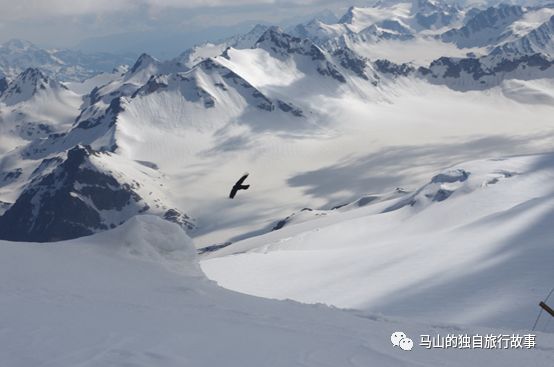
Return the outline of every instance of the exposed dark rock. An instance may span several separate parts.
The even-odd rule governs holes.
[[[86,130],[91,129],[98,126],[102,124],[107,124],[108,127],[114,126],[117,120],[118,114],[124,111],[124,110],[121,104],[121,98],[119,97],[113,99],[103,115],[102,115],[81,121],[78,123],[77,128]]]
[[[294,116],[299,117],[303,117],[303,111],[300,109],[294,106],[293,104],[284,102],[280,100],[277,100],[277,105],[279,109],[285,112],[289,112],[293,114]]]
[[[346,79],[345,78],[336,67],[336,66],[327,61],[321,65],[320,64],[317,68],[318,73],[324,76],[329,76],[338,81],[342,83],[346,83]]]
[[[232,245],[232,242],[226,242],[222,244],[220,244],[207,246],[202,248],[198,249],[198,254],[203,254],[217,251],[224,248],[229,246]]]
[[[419,68],[418,71],[420,75],[440,81],[440,79],[445,78],[455,81],[460,79],[464,73],[470,76],[479,85],[485,84],[491,82],[499,83],[501,80],[490,79],[499,76],[503,79],[510,77],[510,74],[519,70],[534,69],[534,73],[538,76],[543,72],[554,66],[554,62],[546,56],[541,54],[536,54],[532,55],[524,55],[512,58],[500,58],[492,56],[488,56],[481,58],[455,58],[443,57],[432,62],[428,68]],[[531,73],[529,77],[533,77]]]
[[[8,83],[5,77],[0,77],[0,96],[1,96],[3,92],[7,89],[8,85]]]
[[[458,169],[456,170],[450,171],[443,173],[437,175],[432,178],[431,183],[445,183],[464,182],[470,177],[470,173],[462,169]]]
[[[166,89],[168,87],[167,83],[160,81],[158,77],[154,76],[152,76],[145,85],[138,89],[132,96],[132,98],[134,98],[138,95],[146,95],[151,94],[157,91],[162,89]]]
[[[374,62],[375,67],[378,72],[391,75],[396,77],[399,76],[407,76],[415,71],[415,68],[408,64],[396,64],[387,60],[379,59]]]
[[[22,168],[18,168],[7,172],[0,172],[0,187],[8,185],[18,179],[22,174]]]
[[[519,6],[502,4],[496,7],[490,7],[485,10],[474,12],[472,17],[468,19],[465,25],[458,29],[453,29],[446,32],[441,36],[442,40],[446,42],[454,42],[460,47],[480,47],[501,41],[507,35],[499,33],[498,30],[522,17],[524,13],[523,7]],[[474,37],[477,33],[490,30],[490,37],[486,39],[482,37]]]
[[[47,242],[70,239],[85,236],[117,226],[136,214],[148,212],[151,208],[137,192],[141,184],[135,181],[122,181],[122,175],[102,167],[104,159],[110,159],[110,154],[95,151],[85,146],[78,146],[68,151],[65,159],[57,158],[44,160],[32,175],[32,179],[15,202],[0,218],[0,238],[13,241]],[[173,209],[166,211],[163,217],[190,229],[193,225],[189,217]]]
[[[340,65],[346,69],[353,71],[357,75],[365,80],[369,80],[366,70],[368,60],[361,57],[357,55],[348,48],[340,48],[334,51],[333,56],[340,61]]]
[[[174,223],[178,224],[182,227],[190,229],[194,229],[194,225],[192,225],[192,219],[187,215],[175,209],[169,209],[164,213],[163,217],[164,219]]]

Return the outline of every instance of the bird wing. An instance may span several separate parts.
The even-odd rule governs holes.
[[[235,186],[241,186],[246,179],[249,175],[247,172],[246,174],[245,174],[236,182]]]
[[[233,199],[235,196],[238,190],[238,188],[236,184],[232,189],[229,195],[229,198]]]

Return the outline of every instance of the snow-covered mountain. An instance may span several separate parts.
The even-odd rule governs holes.
[[[163,184],[163,176],[156,169],[140,163],[131,163],[108,153],[96,152],[87,147],[78,146],[69,150],[66,156],[44,159],[31,175],[30,181],[16,201],[0,218],[1,238],[5,240],[18,241],[49,242],[77,238],[120,225],[133,216],[144,213],[156,214],[189,229],[193,228],[193,223],[189,217],[178,210],[169,206],[164,198],[160,198],[158,187]]]
[[[243,114],[258,114],[267,119],[266,115],[272,115],[271,119],[302,120],[304,116],[302,111],[291,103],[280,99],[269,98],[247,81],[215,59],[208,59],[195,66],[192,70],[179,72],[179,64],[162,63],[144,54],[128,73],[104,86],[93,90],[73,126],[66,134],[57,135],[46,140],[34,141],[26,150],[25,155],[29,157],[43,157],[53,153],[62,152],[77,144],[87,144],[100,151],[132,150],[137,141],[149,142],[163,132],[170,131],[185,134],[190,131],[215,130]],[[173,106],[177,108],[158,110],[160,106]],[[143,128],[137,128],[140,123]]]
[[[209,42],[202,44],[196,46],[183,52],[178,58],[183,64],[190,68],[204,60],[221,55],[227,48],[231,47],[237,49],[244,49],[253,47],[260,37],[267,29],[268,27],[264,25],[258,24],[247,33],[242,35],[236,35],[222,41],[213,43]]]
[[[506,30],[508,26],[521,19],[525,11],[523,7],[503,4],[497,7],[492,7],[476,13],[467,21],[463,27],[447,31],[441,36],[444,41],[454,43],[459,47],[467,48],[472,47],[481,47],[499,43],[509,36]]]
[[[24,145],[35,139],[45,138],[51,134],[63,132],[69,127],[79,112],[79,107],[81,103],[80,96],[70,90],[66,86],[44,74],[40,69],[31,68],[24,71],[10,82],[5,85],[5,90],[0,95],[0,119],[1,123],[0,130],[3,138],[0,150],[4,153],[19,146]]]
[[[28,68],[39,68],[48,75],[62,81],[77,81],[86,79],[103,72],[108,72],[120,65],[128,64],[133,61],[133,55],[114,55],[105,53],[91,54],[85,54],[79,51],[67,49],[61,50],[48,50],[40,48],[33,44],[27,41],[14,39],[0,45],[0,73],[12,78],[19,74]]]
[[[48,77],[36,68],[29,68],[17,76],[15,79],[5,86],[1,96],[0,102],[4,103],[7,105],[14,105],[18,103],[27,101],[41,93],[54,93],[58,94],[67,89],[64,85]]]
[[[463,27],[449,30],[441,35],[442,41],[455,43],[459,47],[465,48],[472,47],[484,47],[496,54],[511,55],[528,55],[538,53],[542,53],[553,57],[552,51],[554,43],[553,36],[554,7],[552,5],[523,7],[518,5],[509,5],[502,4],[469,14]]]
[[[550,18],[554,15],[554,9],[550,4],[528,6],[505,4],[492,4],[488,7],[463,7],[443,1],[417,0],[408,1],[395,0],[393,1],[381,1],[372,6],[352,7],[338,20],[324,20],[317,18],[287,29],[287,33],[299,38],[308,39],[331,52],[339,48],[348,47],[365,57],[374,58],[384,58],[394,62],[415,61],[421,67],[442,56],[461,57],[470,52],[482,55],[493,52],[519,56],[540,53],[551,55],[552,43]],[[247,34],[235,36],[221,42],[203,44],[185,52],[179,59],[183,63],[189,67],[207,58],[220,55],[228,48],[242,49],[251,48],[267,27],[258,25]]]
[[[554,55],[554,8],[552,9],[544,9],[548,10],[547,14],[552,16],[547,21],[539,25],[538,27],[530,29],[526,27],[524,29],[528,31],[528,33],[518,34],[519,37],[513,37],[513,40],[508,40],[495,48],[493,51],[494,54],[504,54],[508,55],[513,54],[522,54],[543,53],[552,56]]]
[[[440,28],[451,26],[460,20],[463,14],[462,10],[456,5],[449,4],[448,2],[439,0],[413,0],[412,3],[411,14],[414,15],[418,25],[424,29],[442,29]]]
[[[444,86],[457,91],[475,91],[501,88],[507,99],[520,101],[532,99],[515,97],[517,80],[533,83],[552,78],[554,67],[548,56],[539,54],[510,56],[495,54],[479,57],[441,57],[423,66],[365,57],[355,42],[348,42],[343,33],[333,45],[291,35],[278,27],[257,27],[247,35],[233,38],[216,57],[198,57],[199,62],[187,62],[182,56],[172,60],[160,61],[146,54],[141,55],[131,68],[67,87],[35,69],[29,69],[10,82],[0,98],[5,124],[5,131],[10,141],[4,144],[5,155],[0,166],[5,178],[0,195],[4,203],[15,203],[31,183],[32,172],[46,160],[56,159],[78,146],[90,146],[94,151],[111,153],[129,162],[129,167],[134,167],[136,161],[144,162],[181,178],[184,163],[172,162],[172,157],[180,157],[183,162],[203,160],[222,146],[225,152],[241,151],[251,146],[256,139],[292,139],[319,139],[332,135],[348,126],[335,111],[350,113],[346,103],[360,100],[360,110],[371,114],[373,103],[391,102],[405,85],[413,86],[422,83]],[[362,37],[373,24],[356,34],[362,23],[371,24],[374,14],[401,14],[402,9],[413,15],[413,8],[417,7],[417,13],[441,8],[439,3],[396,3],[387,9],[383,3],[371,8],[352,8],[342,22],[350,36]],[[184,208],[189,212],[188,200],[197,201],[185,193],[172,194],[179,197],[167,209]],[[539,101],[548,101],[549,92],[529,91],[535,96],[541,95]],[[44,105],[54,106],[62,101],[66,104],[45,112]],[[397,38],[391,41],[401,43],[414,41]],[[407,23],[415,38],[413,23]],[[159,196],[163,196],[165,189],[157,189]],[[523,88],[532,89],[535,85],[528,84]],[[264,217],[265,225],[273,218]],[[170,186],[177,184],[170,178]],[[97,225],[96,229],[110,227]],[[252,223],[253,228],[262,223]],[[3,208],[9,212],[9,204]]]
[[[368,81],[370,80],[375,81],[376,76],[372,72],[370,64],[363,58],[346,48],[337,50],[331,55],[311,41],[307,39],[302,39],[291,36],[280,29],[274,27],[265,32],[260,38],[256,44],[257,49],[265,50],[273,57],[281,61],[292,61],[296,66],[298,71],[308,75],[315,71],[320,75],[334,79],[341,83],[347,83],[347,79],[351,78],[350,74]]]
[[[461,20],[463,13],[459,8],[442,1],[418,0],[411,1],[381,1],[370,7],[350,7],[337,23],[327,24],[316,19],[306,24],[302,24],[293,29],[293,34],[303,37],[309,38],[318,43],[323,44],[338,37],[345,37],[359,40],[373,35],[373,41],[392,39],[410,39],[415,37],[419,32],[426,31],[434,32],[440,29],[458,24]]]

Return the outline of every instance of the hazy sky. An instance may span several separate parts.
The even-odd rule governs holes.
[[[128,0],[0,0],[0,42],[15,38],[25,39],[42,46],[53,47],[70,47],[78,45],[83,49],[97,51],[132,51],[139,52],[149,47],[151,52],[163,55],[182,50],[194,43],[208,39],[216,39],[248,29],[256,22],[276,23],[294,18],[300,18],[328,9],[340,15],[351,5],[370,4],[375,0],[357,1],[325,0]]]

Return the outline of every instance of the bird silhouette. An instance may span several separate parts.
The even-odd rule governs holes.
[[[244,182],[249,175],[249,173],[246,173],[234,184],[228,198],[233,199],[239,190],[246,190],[251,186],[249,185],[243,185]]]

